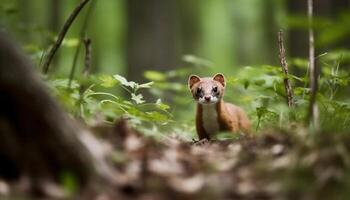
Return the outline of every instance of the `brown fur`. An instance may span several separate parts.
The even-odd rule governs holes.
[[[239,107],[235,105],[229,103],[225,103],[222,98],[224,93],[225,87],[225,82],[223,74],[218,74],[211,78],[201,78],[194,75],[190,76],[188,83],[191,92],[195,100],[198,102],[199,98],[196,94],[197,89],[200,88],[203,90],[203,95],[209,95],[213,87],[218,87],[219,94],[218,101],[216,104],[217,117],[217,121],[219,124],[219,131],[227,131],[234,132],[242,131],[245,135],[250,135],[250,121],[244,111]],[[210,135],[214,134],[216,133],[207,133],[203,125],[203,104],[197,103],[196,121],[196,125],[197,133],[200,140],[205,138],[210,139]]]

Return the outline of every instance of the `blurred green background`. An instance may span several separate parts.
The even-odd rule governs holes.
[[[263,115],[268,115],[266,121],[283,124],[286,119],[283,85],[279,67],[277,33],[280,28],[284,31],[288,61],[295,89],[297,103],[302,109],[306,104],[308,92],[307,88],[308,26],[306,12],[306,0],[141,0],[92,0],[82,11],[70,29],[50,68],[48,80],[55,81],[54,87],[58,87],[57,80],[68,79],[76,50],[83,36],[92,39],[91,85],[101,80],[105,86],[112,81],[107,77],[118,74],[138,83],[153,81],[154,85],[143,94],[146,101],[155,102],[158,98],[171,105],[168,111],[177,121],[193,120],[194,104],[186,87],[187,76],[193,73],[206,76],[219,72],[224,73],[228,81],[227,99],[244,107],[258,127]],[[350,11],[350,0],[319,0],[314,2],[316,48],[317,64],[320,68],[320,91],[319,102],[337,101],[344,114],[344,127],[348,129],[348,123],[349,83]],[[73,9],[78,4],[79,0],[0,0],[0,26],[17,40],[32,59],[38,71],[41,71],[42,62],[51,44],[55,41],[57,34]],[[74,79],[81,83],[82,71],[84,64],[84,49],[82,48],[79,57]],[[114,87],[100,88],[96,85],[97,89],[129,98],[127,94]],[[326,111],[336,111],[327,107]],[[92,115],[97,110],[91,110]],[[299,115],[304,116],[303,110]]]

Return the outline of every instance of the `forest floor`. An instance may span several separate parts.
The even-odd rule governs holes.
[[[244,138],[233,140],[188,142],[180,139],[176,136],[166,136],[160,140],[155,140],[151,138],[147,138],[127,127],[126,122],[121,122],[114,127],[120,135],[114,141],[115,152],[113,161],[120,174],[117,196],[121,199],[219,199],[346,199],[349,192],[350,140],[348,134],[309,134],[306,129],[294,127],[294,131],[289,132],[274,130],[266,130],[254,138]]]
[[[72,199],[91,199],[98,200],[131,199],[150,200],[173,199],[301,199],[346,199],[350,192],[350,153],[350,136],[346,134],[331,134],[321,133],[312,135],[305,129],[296,127],[290,132],[273,129],[262,132],[254,138],[243,138],[232,140],[191,142],[182,140],[177,136],[165,136],[159,140],[145,136],[127,126],[127,122],[122,120],[113,127],[105,139],[109,141],[113,148],[112,163],[117,172],[115,176],[116,183],[112,188],[101,185],[97,188],[92,189],[88,187],[80,192],[78,196]]]

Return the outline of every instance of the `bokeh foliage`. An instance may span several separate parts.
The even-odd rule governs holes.
[[[283,83],[284,76],[278,64],[278,48],[276,38],[278,28],[284,28],[287,36],[294,30],[305,31],[308,27],[306,15],[301,13],[289,13],[287,0],[271,0],[264,2],[258,0],[216,1],[212,0],[188,2],[179,1],[179,6],[183,8],[190,5],[196,8],[189,10],[197,20],[198,29],[197,40],[190,45],[184,34],[179,33],[178,42],[186,44],[180,47],[177,68],[160,71],[150,70],[138,72],[148,81],[127,80],[126,67],[127,46],[125,42],[128,36],[127,0],[100,0],[95,4],[85,35],[93,40],[93,53],[92,74],[86,79],[81,74],[84,57],[82,52],[78,60],[78,69],[71,88],[68,88],[68,76],[75,51],[80,41],[79,34],[87,13],[86,8],[74,23],[57,54],[47,81],[54,94],[72,115],[84,119],[87,123],[104,122],[110,123],[120,116],[132,117],[133,124],[146,132],[157,132],[163,129],[167,132],[189,133],[193,137],[194,129],[193,125],[195,105],[187,88],[187,78],[189,74],[197,74],[203,76],[210,76],[217,72],[224,72],[228,83],[225,99],[243,107],[248,113],[256,130],[269,126],[289,128],[292,123],[304,123],[309,98],[307,60],[303,57],[288,57],[296,107],[292,109],[286,107]],[[349,15],[346,9],[333,16],[315,16],[316,47],[318,51],[316,60],[320,70],[320,91],[317,98],[320,107],[322,128],[332,130],[348,130],[350,121],[349,116],[349,65],[350,53],[344,39],[349,36]],[[59,1],[57,9],[50,7],[52,1],[38,0],[29,1],[23,0],[1,0],[0,9],[0,26],[21,43],[22,47],[32,59],[38,70],[46,52],[57,36],[57,32],[77,2],[66,0]],[[53,19],[50,12],[55,9],[59,11],[58,27],[52,28]],[[179,24],[186,20],[186,16],[182,16],[183,12],[178,12]],[[287,41],[287,54],[289,44],[297,41]]]

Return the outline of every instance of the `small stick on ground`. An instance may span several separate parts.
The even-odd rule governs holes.
[[[293,107],[294,106],[293,95],[293,90],[288,77],[289,74],[288,69],[288,65],[286,59],[284,44],[283,39],[283,32],[281,29],[278,33],[278,37],[279,53],[280,62],[282,70],[285,76],[284,80],[284,84],[285,88],[286,96],[287,103],[289,107]]]
[[[58,35],[56,42],[54,43],[47,56],[43,66],[43,73],[46,74],[48,73],[49,67],[52,60],[57,51],[61,45],[64,38],[70,27],[74,21],[75,19],[83,8],[90,0],[82,0],[73,11],[65,23],[63,27]]]
[[[311,124],[317,129],[318,127],[319,116],[318,112],[318,108],[316,102],[316,98],[318,87],[318,81],[317,77],[318,77],[317,71],[315,63],[315,51],[314,42],[313,21],[313,0],[308,0],[308,13],[309,33],[309,61],[310,81],[310,99],[309,106],[308,119]]]

